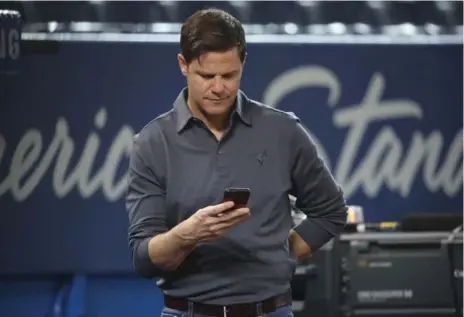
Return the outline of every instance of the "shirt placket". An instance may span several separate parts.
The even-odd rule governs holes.
[[[216,147],[216,151],[215,156],[216,154],[216,161],[215,159],[216,165],[216,171],[219,178],[222,179],[227,178],[229,174],[229,168],[226,155],[225,154],[225,144],[222,142],[218,142],[217,146]]]

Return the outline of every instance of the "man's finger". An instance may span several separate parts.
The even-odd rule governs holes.
[[[213,225],[210,227],[210,231],[215,232],[217,236],[218,235],[221,235],[227,230],[235,226],[248,218],[248,216],[244,216],[242,215],[241,217],[232,219],[232,220],[227,221],[218,223]]]
[[[220,218],[220,221],[227,221],[232,220],[236,218],[238,218],[249,215],[250,213],[250,209],[245,207],[246,208],[239,208],[228,212],[223,214]]]
[[[232,227],[248,218],[250,214],[248,213],[246,209],[248,208],[243,208],[241,212],[236,214],[234,210],[235,215],[232,217],[228,216],[230,215],[225,215],[218,219],[217,220],[217,221],[210,224],[210,230],[213,231],[221,230],[230,227]],[[228,219],[225,218],[228,217]]]
[[[207,214],[211,216],[216,216],[219,214],[223,213],[228,210],[233,208],[234,206],[234,202],[230,201],[229,201],[216,205],[207,207],[208,209]]]

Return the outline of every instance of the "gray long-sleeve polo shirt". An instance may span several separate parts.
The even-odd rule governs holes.
[[[341,190],[317,153],[315,145],[295,115],[254,102],[239,91],[235,109],[230,118],[229,129],[219,142],[200,120],[193,117],[186,103],[188,91],[184,89],[177,98],[172,110],[154,119],[142,129],[135,140],[129,168],[129,179],[126,204],[129,215],[129,230],[128,237],[135,268],[140,275],[147,278],[161,277],[158,286],[167,294],[202,302],[222,305],[261,300],[288,290],[297,261],[289,248],[288,235],[292,225],[291,209],[288,194],[297,197],[296,204],[308,217],[294,229],[314,251],[324,244],[341,231],[345,224],[347,207]],[[220,203],[226,187],[247,187],[251,189],[249,204],[251,217],[215,241],[199,244],[174,272],[164,271],[151,262],[148,255],[148,241],[154,236],[167,231],[196,212],[200,208]]]

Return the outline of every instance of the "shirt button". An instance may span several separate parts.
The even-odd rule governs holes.
[[[222,155],[223,153],[223,151],[222,150],[218,150],[217,153],[218,155]]]

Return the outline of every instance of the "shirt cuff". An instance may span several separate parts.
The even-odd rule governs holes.
[[[162,277],[164,271],[159,267],[152,262],[149,256],[148,245],[151,238],[146,238],[140,242],[135,251],[133,259],[133,264],[136,270],[142,277],[149,278]]]
[[[321,223],[322,222],[326,221],[326,220],[307,217],[298,225],[293,229],[306,243],[311,249],[311,252],[315,252],[317,250],[332,239],[334,235],[325,229]]]

